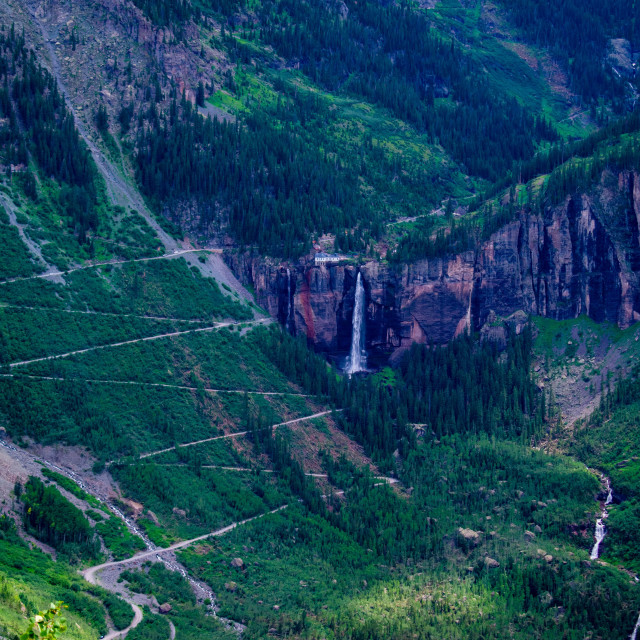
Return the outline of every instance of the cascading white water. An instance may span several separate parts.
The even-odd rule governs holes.
[[[607,496],[604,505],[605,508],[596,523],[595,542],[590,557],[593,560],[599,558],[599,548],[601,543],[606,535],[606,528],[603,521],[609,516],[605,507],[613,503],[613,494],[610,481],[606,476],[602,475],[602,477],[605,482],[607,489]],[[632,632],[629,637],[629,640],[637,640],[638,632],[640,629],[640,615],[639,615]],[[635,581],[638,581],[637,576]]]
[[[606,528],[604,521],[608,516],[608,512],[605,507],[612,503],[613,499],[611,484],[609,479],[604,476],[603,477],[607,487],[607,497],[604,504],[604,508],[599,519],[596,521],[595,542],[591,552],[590,559],[594,560],[599,558],[599,554],[600,546],[606,535]]]
[[[640,614],[639,616],[636,623],[631,635],[630,634],[629,640],[636,640],[637,638],[638,631],[640,628]]]
[[[602,518],[600,518],[596,521],[595,538],[595,542],[591,552],[590,559],[597,559],[599,555],[599,547],[604,538],[606,534],[606,528]]]
[[[355,301],[352,323],[352,338],[349,359],[347,365],[346,371],[349,375],[366,370],[365,333],[364,320],[365,292],[360,272],[358,272],[356,284]]]

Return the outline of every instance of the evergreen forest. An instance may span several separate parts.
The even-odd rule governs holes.
[[[63,0],[38,6],[15,0],[0,4],[0,640],[225,640],[279,638],[298,640],[587,640],[635,638],[640,625],[640,472],[638,424],[640,410],[640,11],[635,0],[497,0],[297,0]]]

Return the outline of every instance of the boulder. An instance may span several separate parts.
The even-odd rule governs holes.
[[[234,593],[237,590],[238,586],[236,582],[231,581],[224,584],[225,588],[228,592]]]
[[[524,537],[526,541],[532,542],[536,537],[535,533],[532,532],[527,530],[527,531],[524,532]]]
[[[486,558],[485,556],[484,563],[486,568],[498,568],[500,567],[500,563],[496,560],[487,556]]]
[[[240,568],[240,569],[244,567],[244,563],[242,559],[240,558],[234,558],[230,563],[232,567],[236,568]]]
[[[167,614],[168,613],[172,610],[172,606],[168,603],[163,603],[163,604],[159,606],[159,612],[163,614]]]
[[[468,546],[475,546],[480,543],[480,537],[479,533],[473,530],[465,528],[459,528],[457,531],[458,538]]]

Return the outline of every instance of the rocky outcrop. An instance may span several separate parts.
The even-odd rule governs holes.
[[[481,534],[471,529],[465,528],[458,528],[457,532],[457,536],[459,544],[463,547],[467,549],[477,546],[481,541]]]
[[[348,351],[357,272],[361,271],[366,293],[366,341],[369,351],[397,355],[412,343],[445,343],[468,327],[490,334],[497,319],[511,317],[514,331],[522,329],[524,314],[535,314],[557,319],[568,319],[584,314],[597,321],[611,321],[624,328],[640,319],[640,176],[636,172],[604,173],[598,185],[589,193],[569,196],[563,204],[538,212],[522,209],[515,220],[500,229],[474,251],[400,265],[371,261],[358,265],[347,262],[315,266],[308,258],[290,264],[228,251],[227,259],[237,276],[255,288],[258,303],[294,332],[303,335],[321,351]]]

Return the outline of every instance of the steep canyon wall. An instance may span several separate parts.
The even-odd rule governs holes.
[[[604,173],[598,185],[590,192],[568,197],[561,205],[546,208],[542,213],[521,209],[516,219],[499,230],[472,252],[398,265],[373,260],[360,264],[314,265],[309,255],[293,264],[229,251],[226,258],[238,277],[255,288],[258,303],[284,323],[291,303],[296,334],[306,335],[319,351],[348,351],[357,272],[361,270],[366,292],[367,348],[396,355],[413,342],[445,343],[467,327],[478,331],[496,316],[507,317],[519,311],[563,320],[585,314],[597,321],[611,321],[624,328],[640,319],[640,175],[634,172]],[[291,273],[288,287],[287,267]]]

